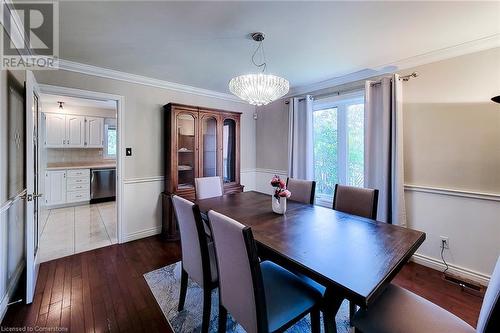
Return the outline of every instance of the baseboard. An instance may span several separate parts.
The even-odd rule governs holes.
[[[11,284],[9,285],[7,290],[0,304],[0,322],[2,322],[5,315],[7,311],[9,301],[12,294],[18,282],[25,267],[25,264],[19,264],[14,274]]]
[[[161,233],[162,226],[157,226],[152,228],[142,230],[137,232],[131,233],[125,236],[124,242],[127,242],[144,238],[156,235]]]
[[[484,286],[488,285],[490,280],[490,276],[465,268],[452,264],[448,264],[449,267],[448,272],[452,273],[460,277],[474,281]],[[437,259],[423,255],[419,254],[414,254],[411,260],[414,262],[433,269],[441,271],[444,271],[446,267],[443,262]]]

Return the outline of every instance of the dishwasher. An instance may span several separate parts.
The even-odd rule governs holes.
[[[91,169],[90,194],[90,199],[91,203],[97,202],[110,201],[115,200],[116,194],[116,168],[103,168],[99,169]]]

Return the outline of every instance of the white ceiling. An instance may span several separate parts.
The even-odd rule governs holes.
[[[77,98],[65,96],[56,95],[48,94],[41,94],[41,99],[45,107],[46,106],[58,106],[59,101],[63,102],[65,107],[68,106],[73,106],[95,108],[103,109],[116,110],[117,108],[116,101],[108,100],[95,100],[83,98]]]
[[[70,1],[60,3],[60,56],[64,59],[164,80],[227,93],[227,83],[234,76],[254,71],[249,58],[256,45],[247,35],[254,31],[263,31],[266,35],[265,48],[269,72],[286,77],[294,87],[310,84],[348,73],[378,67],[408,58],[500,33],[500,2],[283,2],[238,2],[180,2],[176,1],[130,2],[88,2]]]

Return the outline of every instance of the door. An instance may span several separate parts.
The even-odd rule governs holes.
[[[219,161],[221,157],[221,152],[219,147],[221,147],[219,129],[220,131],[220,117],[217,113],[203,112],[199,112],[200,126],[200,146],[201,154],[199,154],[200,162],[199,173],[200,177],[205,177],[220,176],[221,174],[222,167]]]
[[[26,243],[26,298],[26,303],[32,303],[37,279],[39,265],[37,262],[38,238],[38,202],[39,197],[38,160],[38,139],[39,117],[41,109],[40,100],[40,92],[34,76],[31,71],[26,71],[26,92],[25,101],[26,123],[26,188],[27,190],[25,198],[26,208],[26,235],[25,239]]]
[[[103,146],[104,119],[97,117],[86,117],[86,147],[97,148],[102,148]]]
[[[45,116],[45,146],[48,148],[63,148],[66,142],[66,116],[61,114],[56,114],[47,113]]]
[[[198,112],[182,111],[176,114],[175,124],[176,132],[176,148],[175,146],[176,155],[175,162],[177,166],[177,181],[175,185],[178,191],[188,190],[192,191],[195,187],[194,179],[198,176],[198,128],[197,124],[198,120]]]
[[[53,205],[64,204],[66,201],[66,170],[58,170],[56,171],[46,171],[45,194],[45,201],[46,205]]]
[[[66,115],[66,147],[84,147],[85,137],[85,130],[84,126],[85,122],[85,117],[81,116],[70,115]]]

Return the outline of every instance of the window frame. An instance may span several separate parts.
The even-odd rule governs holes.
[[[116,153],[114,154],[108,154],[108,131],[110,130],[114,130],[116,133],[116,140],[118,140],[117,135],[117,126],[113,124],[105,124],[104,127],[104,138],[103,157],[105,159],[116,159],[117,155]],[[117,143],[118,142],[114,143],[117,144]]]
[[[312,112],[321,111],[323,110],[337,108],[337,168],[337,179],[339,184],[347,184],[349,177],[349,154],[348,156],[349,148],[347,106],[354,104],[364,104],[364,90],[365,89],[349,93],[338,95],[316,100],[314,100]],[[331,207],[333,203],[333,196],[323,195],[316,195],[316,204],[323,206]],[[313,165],[316,160],[313,150]],[[313,132],[313,145],[315,141],[314,132]],[[313,173],[315,169],[313,166]],[[315,172],[314,177],[316,179]]]

